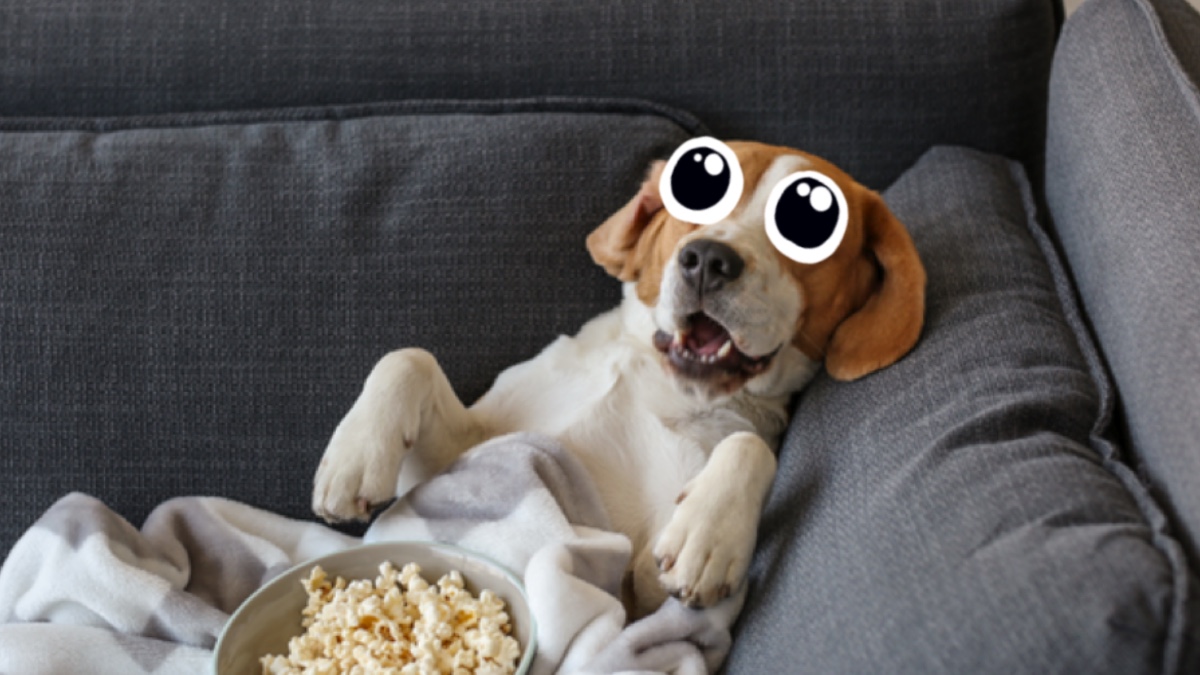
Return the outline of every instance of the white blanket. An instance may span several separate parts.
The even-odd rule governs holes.
[[[442,541],[485,553],[518,572],[524,580],[538,625],[539,649],[533,673],[713,672],[729,649],[730,627],[742,602],[740,595],[706,611],[689,610],[672,599],[655,614],[629,626],[617,595],[631,552],[628,538],[609,531],[607,517],[587,474],[576,460],[549,438],[522,434],[498,438],[468,453],[446,472],[415,488],[381,515],[359,540],[314,522],[293,520],[221,498],[191,497],[166,501],[151,513],[140,531],[96,499],[77,493],[62,498],[17,542],[0,571],[0,675],[78,673],[132,675],[143,673],[207,673],[216,638],[232,611],[258,587],[286,569],[314,557],[370,541],[406,539]]]

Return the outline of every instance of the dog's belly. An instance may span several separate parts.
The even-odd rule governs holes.
[[[745,424],[722,424],[711,407],[682,394],[664,370],[655,352],[624,340],[617,311],[597,317],[574,338],[560,337],[533,360],[508,368],[472,409],[493,435],[529,430],[556,437],[583,463],[594,480],[616,530],[629,536],[636,552],[653,543],[652,539],[669,519],[677,497],[687,482],[702,470],[710,450],[722,438]]]

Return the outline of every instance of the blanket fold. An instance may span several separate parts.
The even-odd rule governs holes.
[[[533,673],[710,672],[717,668],[729,650],[730,627],[740,606],[740,597],[704,611],[691,610],[672,600],[651,616],[625,627],[625,612],[617,596],[631,553],[629,539],[612,531],[597,492],[583,466],[551,438],[516,433],[490,441],[465,454],[449,470],[416,487],[374,520],[361,540],[311,521],[294,520],[228,500],[210,497],[181,497],[159,504],[139,530],[91,496],[72,492],[58,501],[19,540],[0,569],[0,675],[85,672],[98,674],[207,673],[215,640],[231,614],[245,598],[282,571],[315,557],[372,541],[415,540],[447,542],[484,553],[513,570],[524,580],[538,627],[539,650]]]

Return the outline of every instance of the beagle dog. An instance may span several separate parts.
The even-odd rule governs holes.
[[[655,161],[638,193],[587,237],[593,260],[624,284],[621,305],[591,320],[574,337],[559,337],[533,359],[504,370],[487,393],[469,408],[459,400],[432,354],[415,348],[386,354],[367,377],[362,392],[334,432],[314,477],[313,510],[329,522],[367,518],[373,509],[396,495],[402,461],[436,472],[485,439],[512,432],[531,431],[553,436],[582,461],[597,485],[614,526],[634,545],[624,600],[634,617],[653,612],[670,594],[693,606],[710,606],[740,590],[753,553],[760,514],[776,470],[775,451],[788,422],[789,400],[822,366],[836,380],[853,380],[896,362],[915,345],[923,324],[925,273],[909,234],[880,197],[823,159],[796,150],[750,142],[722,142],[706,137],[686,142],[667,162]]]

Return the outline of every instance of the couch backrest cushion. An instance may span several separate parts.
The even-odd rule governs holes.
[[[1068,20],[1054,68],[1047,154],[1047,195],[1053,219],[1085,306],[1121,393],[1121,407],[1135,461],[1167,508],[1194,561],[1200,561],[1200,292],[1196,281],[1200,263],[1200,37],[1200,14],[1182,0],[1091,0]]]
[[[623,2],[384,0],[293,0],[286,2],[135,0],[124,2],[9,0],[0,11],[0,116],[101,116],[446,98],[505,98],[553,95],[631,97],[662,102],[698,114],[716,133],[800,147],[831,159],[873,187],[883,188],[933,143],[959,143],[1031,161],[1042,149],[1047,76],[1055,38],[1057,0],[812,0],[807,2],[658,0]]]
[[[701,129],[689,117],[619,104],[510,102],[438,108],[420,104],[372,108],[296,111],[245,119],[224,115],[156,118],[64,127],[65,121],[0,133],[0,499],[0,560],[18,533],[55,499],[72,489],[92,493],[137,523],[151,506],[174,495],[220,494],[298,518],[308,515],[312,475],[332,429],[353,401],[374,361],[395,347],[422,346],[436,354],[465,402],[480,396],[502,368],[534,355],[542,346],[620,301],[620,286],[591,261],[583,243],[588,232],[633,196],[649,163]]]

